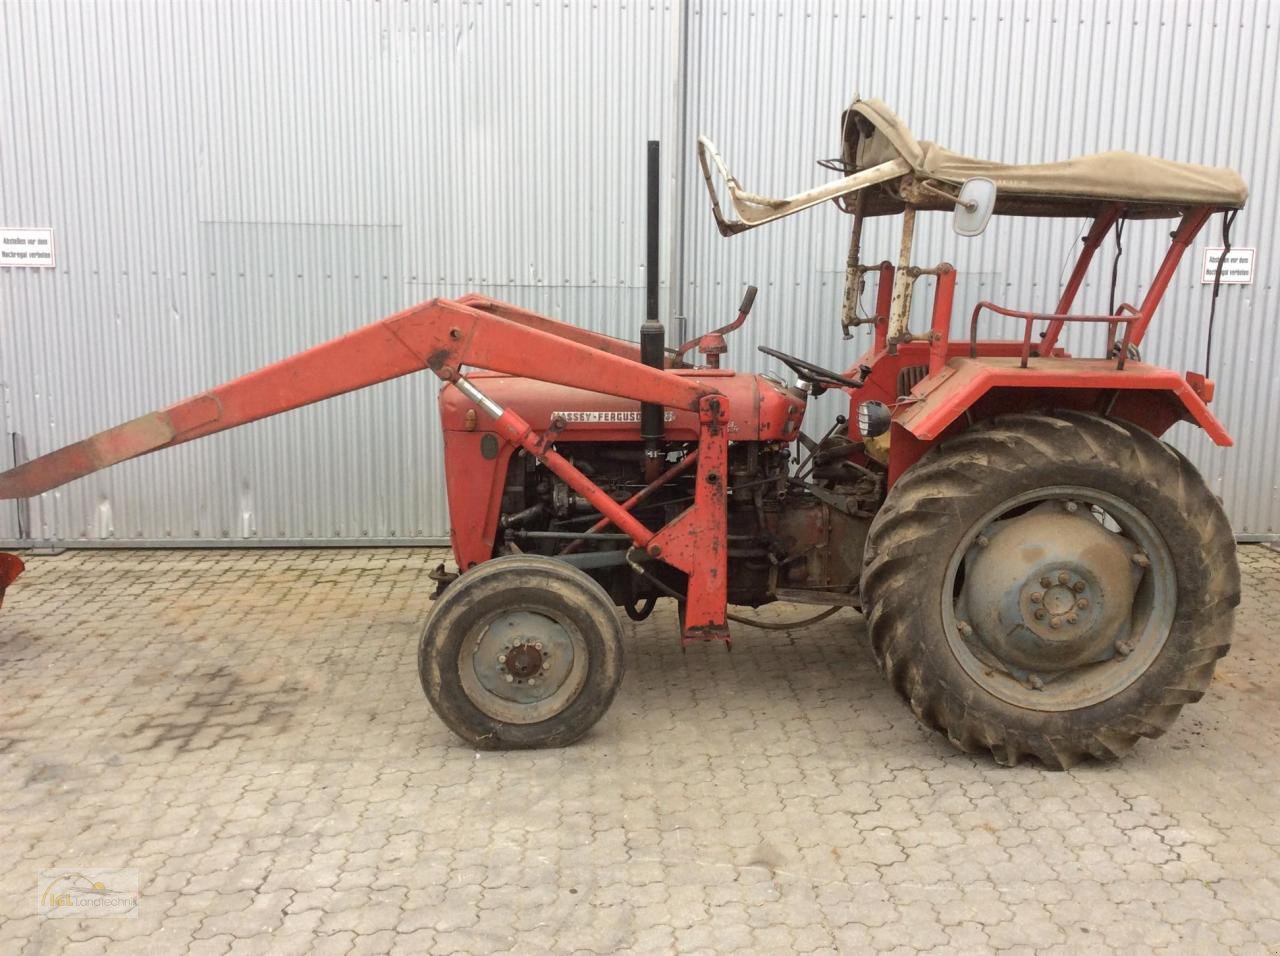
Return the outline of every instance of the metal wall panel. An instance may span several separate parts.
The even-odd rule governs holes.
[[[1,6],[0,224],[53,226],[57,234],[57,269],[0,269],[0,382],[8,399],[5,425],[31,457],[433,296],[479,291],[613,333],[631,332],[643,312],[643,142],[669,136],[673,42],[670,9],[654,3],[157,3],[8,3]],[[33,538],[63,542],[319,541],[439,538],[448,533],[433,377],[425,373],[121,465],[33,501],[23,530]],[[0,505],[0,540],[19,537],[16,509]]]
[[[1271,316],[1277,223],[1273,202],[1280,137],[1264,108],[1277,100],[1277,9],[1266,4],[1033,3],[643,2],[166,3],[140,2],[10,2],[0,7],[0,225],[54,227],[59,261],[55,270],[0,269],[0,386],[5,426],[27,456],[42,453],[425,298],[476,290],[617,335],[634,331],[643,306],[643,141],[710,133],[747,187],[782,194],[826,179],[811,160],[835,153],[838,113],[855,89],[888,100],[921,137],[988,157],[1028,162],[1117,147],[1240,168],[1256,198],[1236,222],[1235,243],[1258,247],[1256,284],[1223,289],[1215,348],[1216,408],[1240,443],[1219,451],[1186,425],[1172,433],[1224,497],[1238,532],[1280,532],[1277,341]],[[423,374],[121,465],[32,502],[21,530],[35,539],[72,542],[427,540],[447,531],[433,379]],[[726,241],[715,234],[690,149],[685,151],[664,203],[666,255],[683,250],[671,299],[695,332],[728,319],[746,282],[762,287],[755,314],[730,345],[733,363],[758,369],[757,342],[838,365],[852,360],[870,333],[841,341],[838,320],[848,219],[829,207]],[[938,214],[921,219],[918,261],[952,260],[961,271],[956,328],[979,297],[1032,308],[1051,302],[1081,224],[999,221],[980,240],[958,240]],[[1201,368],[1208,290],[1197,281],[1203,239],[1189,255],[1148,340],[1148,357],[1177,368]],[[1120,288],[1135,299],[1154,270],[1163,224],[1132,225],[1127,233]],[[880,224],[867,231],[867,258],[893,254],[894,233]],[[1080,306],[1105,305],[1107,277],[1098,267]],[[0,540],[19,537],[17,510],[0,506]],[[818,402],[818,419],[837,413],[833,395]]]

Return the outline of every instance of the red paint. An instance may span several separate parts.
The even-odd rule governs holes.
[[[877,292],[873,350],[879,352],[886,349],[889,316],[891,309],[895,266],[887,260],[880,263],[878,271]]]
[[[1209,207],[1197,207],[1185,213],[1171,241],[1170,246],[1138,311],[1141,317],[1135,324],[1132,341],[1134,345],[1140,345],[1157,308],[1187,248],[1207,222],[1214,210]]]
[[[730,640],[727,622],[727,545],[728,417],[724,398],[711,396],[703,400],[700,410],[701,436],[694,503],[653,537],[648,553],[688,574],[688,586],[682,626],[682,642],[687,643],[700,640]]]
[[[977,420],[996,414],[1038,408],[1069,408],[1108,413],[1139,425],[1159,436],[1178,420],[1187,419],[1201,426],[1217,445],[1231,446],[1232,438],[1187,381],[1170,370],[1131,361],[1122,371],[1112,361],[1062,358],[1032,359],[1029,368],[1020,368],[1016,359],[984,357],[977,359],[952,358],[948,365],[949,374],[918,401],[900,408],[894,423],[918,440],[931,444],[954,426],[961,426],[967,411]],[[916,458],[899,457],[891,459],[890,482]]]
[[[635,441],[638,436],[639,402],[617,394],[571,387],[511,376],[469,372],[466,377],[501,406],[517,408],[535,430],[548,430],[555,412],[571,413],[559,441]],[[793,441],[799,431],[806,407],[803,397],[753,373],[703,369],[691,370],[681,369],[659,373],[706,391],[724,395],[730,409],[727,427],[731,441]],[[698,411],[668,407],[665,428],[668,441],[696,441],[701,433]],[[466,413],[475,407],[457,390],[447,387],[440,394],[440,412],[444,429],[466,429]],[[480,414],[479,428],[489,428],[486,419]],[[600,420],[582,420],[592,416]]]
[[[580,331],[549,319],[511,321],[498,312],[437,298],[248,374],[166,409],[129,422],[0,474],[0,500],[31,497],[124,460],[221,431],[414,372],[429,370],[448,381],[466,364],[550,382],[571,385],[695,412],[701,397],[717,389],[583,343]]]
[[[943,263],[936,281],[930,335],[929,364],[930,374],[935,374],[942,368],[946,360],[956,281],[956,271],[951,265]]]
[[[1083,248],[1054,311],[1058,315],[1065,315],[1069,312],[1094,256],[1101,243],[1118,219],[1122,207],[1117,204],[1111,206],[1101,215],[1095,219],[1091,228],[1083,241]],[[1039,354],[1051,354],[1063,327],[1061,319],[1050,323],[1038,349]]]
[[[0,552],[0,606],[3,606],[4,597],[7,589],[25,570],[25,564],[18,556],[10,553]]]
[[[990,311],[1003,316],[1021,319],[1024,323],[1020,354],[1020,368],[1027,368],[1033,352],[1032,343],[1033,328],[1036,321],[1052,320],[1051,325],[1060,326],[1067,322],[1088,323],[1106,323],[1108,327],[1106,342],[1114,342],[1117,327],[1123,325],[1125,329],[1115,361],[1117,369],[1122,370],[1125,365],[1132,336],[1133,325],[1141,317],[1136,309],[1126,304],[1119,307],[1114,315],[1061,315],[1057,313],[1041,313],[1010,309],[988,301],[981,301],[976,304],[971,316],[969,357],[975,358],[979,355],[976,334],[981,312]]]

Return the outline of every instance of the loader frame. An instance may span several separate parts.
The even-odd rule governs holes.
[[[707,385],[641,363],[638,347],[481,296],[469,295],[456,300],[434,299],[226,383],[157,412],[151,413],[19,466],[0,476],[0,499],[28,498],[123,461],[425,369],[458,388],[491,418],[501,436],[537,458],[648,554],[688,574],[688,593],[682,625],[685,640],[727,639],[727,399]],[[629,513],[635,502],[617,502],[553,448],[562,420],[540,435],[517,412],[490,401],[461,371],[465,365],[697,412],[700,426],[694,503],[659,531],[648,528]],[[17,576],[19,566],[0,587]]]

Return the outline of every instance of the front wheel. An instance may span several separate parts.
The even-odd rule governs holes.
[[[546,557],[519,555],[496,558],[469,570],[450,585],[431,609],[419,647],[419,676],[427,698],[447,726],[471,745],[484,749],[514,749],[564,746],[579,738],[605,714],[621,682],[623,671],[622,625],[608,595],[593,579],[569,564]]]
[[[1081,413],[1010,415],[981,424],[931,450],[897,481],[869,533],[862,593],[875,653],[894,687],[910,704],[917,717],[967,752],[987,750],[1008,766],[1030,755],[1052,768],[1065,768],[1088,756],[1114,759],[1143,737],[1157,737],[1170,726],[1184,704],[1198,700],[1210,683],[1216,660],[1227,653],[1240,584],[1232,531],[1218,502],[1185,457],[1136,426]]]

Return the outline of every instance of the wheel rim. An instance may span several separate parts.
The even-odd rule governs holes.
[[[500,611],[473,626],[463,640],[458,661],[459,678],[469,701],[489,717],[509,723],[533,724],[553,717],[570,705],[584,685],[587,677],[587,645],[581,630],[565,617],[551,609]]]
[[[1170,551],[1152,521],[1132,503],[1096,489],[1063,485],[1028,491],[989,511],[966,531],[948,565],[942,593],[942,618],[948,643],[958,662],[977,684],[1008,703],[1045,712],[1084,708],[1119,694],[1149,668],[1165,645],[1172,626],[1176,599],[1176,575]]]

